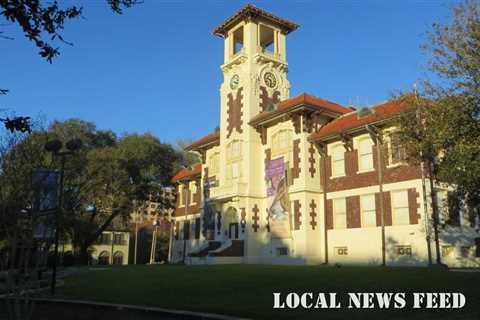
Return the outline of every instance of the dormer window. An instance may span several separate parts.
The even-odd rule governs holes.
[[[260,25],[259,28],[259,44],[263,52],[271,53],[272,54],[277,52],[275,34],[275,30],[269,27],[264,25]]]

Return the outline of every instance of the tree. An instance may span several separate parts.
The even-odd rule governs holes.
[[[42,201],[46,198],[39,198],[37,180],[34,178],[39,168],[48,169],[49,164],[43,154],[42,133],[35,133],[38,139],[30,139],[27,133],[9,132],[0,136],[0,274],[5,282],[6,288],[5,304],[7,316],[11,319],[29,319],[33,306],[30,297],[32,293],[31,290],[38,289],[41,282],[38,276],[40,270],[44,267],[48,251],[52,240],[44,235],[40,238],[34,237],[34,231],[39,221],[39,215],[34,214],[37,201]]]
[[[189,167],[195,164],[196,163],[200,162],[200,158],[199,158],[198,154],[191,152],[186,151],[185,148],[194,141],[190,139],[188,140],[181,139],[176,140],[176,148],[182,155],[182,160],[181,164],[184,166],[188,166]]]
[[[400,120],[401,136],[409,151],[409,155],[412,160],[426,162],[431,178],[455,187],[455,193],[466,200],[473,223],[473,217],[480,203],[480,36],[480,3],[476,1],[468,1],[453,7],[453,15],[450,21],[433,25],[433,29],[429,34],[428,41],[424,47],[430,55],[429,69],[438,80],[425,80],[419,93],[403,94],[400,99],[408,101],[412,106],[412,111],[404,115]]]

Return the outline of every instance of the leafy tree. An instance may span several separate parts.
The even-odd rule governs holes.
[[[400,121],[401,135],[408,148],[411,159],[426,163],[428,171],[433,179],[456,187],[455,193],[466,200],[472,220],[480,203],[480,3],[476,1],[467,1],[454,7],[452,19],[446,23],[434,24],[427,43],[424,47],[430,55],[429,68],[438,80],[424,80],[420,93],[403,94],[400,99],[408,101],[413,107],[411,112],[404,115]]]
[[[191,152],[186,151],[185,148],[194,141],[190,139],[184,140],[186,139],[178,139],[176,142],[176,149],[180,152],[182,156],[182,160],[181,164],[184,166],[191,166],[196,163],[200,162],[200,158],[199,158],[198,154]]]

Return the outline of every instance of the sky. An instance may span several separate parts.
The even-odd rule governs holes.
[[[0,115],[27,115],[47,121],[79,118],[96,123],[99,129],[110,129],[118,134],[151,132],[165,142],[200,138],[219,125],[220,99],[219,90],[222,79],[220,66],[223,62],[223,40],[210,33],[215,27],[247,3],[251,3],[270,12],[298,23],[300,28],[287,36],[287,55],[292,96],[304,92],[345,105],[366,106],[388,100],[394,92],[411,89],[415,81],[428,75],[426,70],[427,54],[420,49],[433,22],[445,22],[455,1],[439,0],[298,1],[174,1],[148,0],[117,15],[110,11],[105,0],[60,0],[61,6],[82,5],[84,18],[67,22],[62,36],[74,46],[57,43],[62,53],[51,65],[41,58],[32,42],[27,40],[16,25],[8,25],[0,16],[0,31],[15,40],[0,40],[0,88],[10,89],[9,95],[0,98]]]

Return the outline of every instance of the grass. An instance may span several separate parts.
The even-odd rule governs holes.
[[[454,272],[438,269],[416,268],[344,267],[247,265],[193,266],[159,265],[155,266],[131,266],[84,272],[66,279],[65,284],[60,293],[68,298],[117,303],[152,306],[183,310],[198,311],[245,317],[256,319],[358,319],[410,319],[480,319],[480,272]],[[272,292],[308,292],[336,292],[339,297],[345,296],[347,292],[407,292],[407,306],[403,309],[348,309],[346,300],[342,299],[342,309],[314,309],[272,310],[273,300]],[[466,306],[462,309],[411,309],[412,302],[409,298],[411,292],[462,292],[466,297]]]

